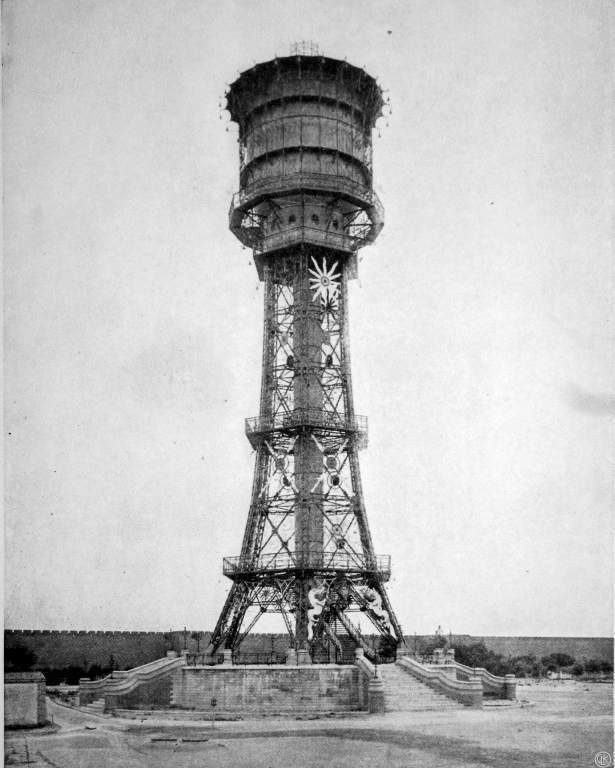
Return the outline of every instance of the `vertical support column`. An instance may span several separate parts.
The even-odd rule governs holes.
[[[273,381],[274,377],[273,366],[275,327],[276,293],[276,288],[273,269],[270,263],[266,263],[263,268],[264,278],[264,308],[263,341],[261,387],[260,407],[259,416],[263,422],[271,418]]]
[[[510,700],[516,700],[516,677],[512,674],[505,674],[504,693],[504,698]]]
[[[323,395],[319,380],[323,337],[320,316],[321,312],[319,304],[313,300],[313,294],[309,286],[308,253],[300,252],[293,286],[294,298],[293,335],[295,352],[294,409],[296,423],[310,424],[310,416],[323,410]],[[295,480],[298,492],[295,514],[295,540],[297,563],[298,567],[315,568],[322,564],[323,550],[323,522],[321,488],[314,488],[322,471],[322,456],[311,435],[309,426],[300,433],[294,447]],[[308,637],[308,583],[304,580],[297,583],[296,618],[296,637],[298,649],[307,649]]]
[[[368,681],[368,709],[369,713],[382,713],[385,711],[384,684],[378,672],[376,671],[375,676]]]

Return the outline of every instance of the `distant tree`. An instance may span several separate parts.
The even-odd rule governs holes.
[[[483,642],[466,645],[458,645],[455,649],[455,659],[461,663],[471,667],[483,667],[489,658],[489,652]]]
[[[80,678],[85,677],[85,671],[82,667],[74,665],[70,665],[62,670],[64,682],[69,685],[78,685]]]
[[[600,672],[601,666],[601,662],[595,659],[591,659],[586,661],[584,667],[585,665],[585,671],[589,674],[596,674]]]
[[[435,634],[434,639],[422,645],[421,650],[422,655],[432,655],[436,649],[444,648],[448,645],[448,641],[446,637],[440,634]]]
[[[567,668],[572,666],[575,662],[575,658],[569,654],[563,653],[557,653],[553,655],[556,661],[556,662],[560,668]]]
[[[585,668],[583,664],[579,662],[578,662],[573,665],[572,670],[572,674],[576,677],[580,677],[585,672]]]
[[[511,667],[512,673],[517,677],[523,678],[527,677],[534,676],[536,672],[536,658],[534,654],[530,654],[512,658],[509,661],[509,666]]]
[[[501,676],[508,674],[513,674],[513,668],[510,660],[504,659],[501,655],[490,652],[490,655],[485,664],[485,668],[494,675]]]
[[[86,673],[83,667],[72,665],[61,668],[46,668],[41,670],[45,678],[47,686],[55,686],[65,683],[69,685],[78,685],[80,678],[86,677]]]
[[[63,680],[62,674],[61,670],[49,668],[48,667],[41,669],[42,674],[44,675],[47,686],[55,686],[60,684]]]
[[[585,670],[588,674],[592,675],[601,674],[608,674],[613,672],[613,665],[610,661],[591,659],[585,662]]]
[[[501,655],[487,649],[483,642],[466,645],[457,645],[455,648],[455,658],[462,664],[473,667],[483,667],[493,674],[500,676],[514,672],[514,661],[511,659],[507,660]]]
[[[549,671],[558,671],[562,668],[571,667],[575,662],[575,658],[565,653],[556,652],[543,657],[541,660],[542,665]]]
[[[88,677],[93,680],[102,678],[107,676],[112,670],[107,667],[103,667],[97,664],[92,664],[87,673]]]
[[[613,671],[613,665],[611,662],[607,661],[603,661],[601,662],[600,663],[600,672],[607,674],[612,673]]]
[[[4,655],[4,669],[8,672],[12,671],[15,672],[30,671],[37,662],[37,655],[28,647],[21,643],[16,643],[15,645],[5,648]]]

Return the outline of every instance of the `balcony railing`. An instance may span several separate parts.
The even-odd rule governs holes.
[[[350,179],[334,175],[314,173],[295,173],[264,178],[247,185],[233,195],[229,212],[229,225],[232,232],[247,246],[262,252],[274,250],[285,247],[297,242],[309,242],[315,245],[353,252],[358,248],[374,241],[383,227],[384,213],[379,198],[371,188]],[[363,231],[345,232],[337,232],[307,225],[299,225],[265,235],[260,225],[243,226],[244,214],[247,209],[256,205],[260,200],[273,195],[282,195],[306,189],[334,193],[338,196],[347,197],[366,211],[370,221]]]
[[[369,207],[373,207],[376,218],[379,222],[383,221],[384,215],[384,210],[378,196],[370,187],[348,178],[334,174],[300,172],[296,173],[268,177],[254,181],[248,184],[233,195],[231,206],[231,212],[236,208],[242,208],[248,203],[252,204],[260,198],[274,194],[278,195],[302,189],[314,189],[345,195],[358,201]]]
[[[359,441],[359,447],[363,447],[367,441],[367,417],[356,415],[352,418],[345,414],[334,413],[319,409],[303,409],[296,409],[289,413],[281,413],[268,418],[252,417],[245,419],[245,432],[253,447],[257,446],[268,433],[279,431],[287,431],[291,432],[304,427],[328,431],[338,431],[357,434]]]
[[[298,225],[260,237],[255,241],[250,232],[249,235],[250,243],[245,243],[255,248],[260,253],[272,251],[287,247],[294,244],[306,242],[310,244],[342,251],[352,252],[356,250],[368,241],[367,237],[352,236],[343,232],[327,231],[320,228],[307,225]]]
[[[278,665],[286,663],[286,653],[272,651],[266,652],[244,652],[234,651],[232,655],[233,664],[240,665]],[[224,656],[221,652],[213,655],[202,653],[188,653],[185,656],[187,666],[206,666],[221,665],[224,661]]]
[[[228,557],[223,559],[223,574],[232,579],[239,579],[254,576],[293,570],[308,570],[322,572],[329,572],[334,571],[369,574],[385,581],[390,577],[390,555],[376,555],[372,557],[367,555],[336,551],[329,552],[302,554],[298,553],[288,554],[263,555],[257,558],[241,556],[235,557]]]

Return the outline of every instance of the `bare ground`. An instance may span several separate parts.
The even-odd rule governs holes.
[[[612,684],[580,684],[572,682],[519,686],[519,699],[531,701],[531,705],[433,713],[392,713],[384,715],[302,721],[271,719],[220,723],[212,730],[210,724],[152,721],[142,723],[91,716],[49,702],[49,711],[60,728],[56,733],[6,732],[5,765],[51,766],[57,768],[192,768],[207,766],[213,768],[347,768],[437,768],[470,768],[489,766],[508,768],[577,768],[594,765],[594,755],[600,751],[613,752]]]

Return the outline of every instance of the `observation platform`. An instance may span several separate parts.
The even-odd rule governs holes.
[[[346,252],[353,252],[363,246],[371,243],[377,238],[384,224],[384,211],[377,194],[369,187],[351,179],[332,174],[301,172],[272,176],[249,183],[233,195],[229,212],[229,228],[244,245],[260,252],[270,252],[302,242]],[[268,199],[309,193],[332,195],[364,210],[368,219],[363,227],[337,231],[303,224],[273,232],[265,233],[260,216],[250,217],[249,212]]]
[[[390,555],[376,555],[372,557],[366,555],[337,551],[306,555],[292,554],[262,555],[258,558],[246,556],[228,557],[223,559],[223,574],[233,580],[252,580],[256,577],[270,576],[290,572],[299,572],[322,573],[341,572],[345,574],[369,576],[383,582],[390,580]]]
[[[245,420],[245,432],[252,447],[256,449],[268,436],[275,432],[280,432],[292,435],[307,429],[316,431],[335,432],[355,436],[359,450],[366,447],[368,439],[367,426],[367,417],[356,415],[351,419],[345,414],[337,414],[318,409],[297,409],[289,413],[279,414],[270,418],[250,417]]]

